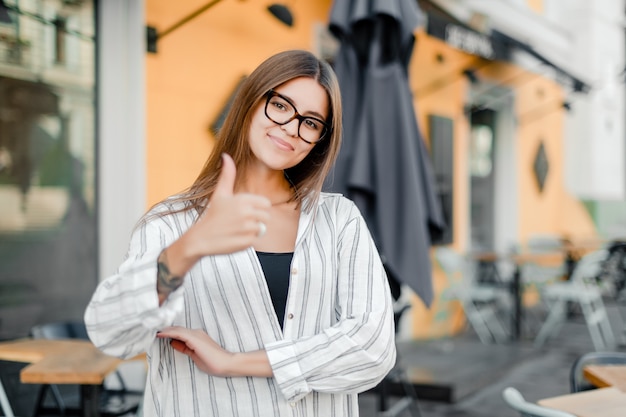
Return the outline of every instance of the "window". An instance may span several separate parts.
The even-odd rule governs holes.
[[[64,64],[66,61],[66,44],[67,26],[67,22],[66,18],[57,16],[54,22],[55,32],[55,51],[54,49],[55,63],[58,64]]]
[[[67,19],[59,17],[60,2],[46,2],[49,9],[31,10],[42,15],[12,14],[19,21],[2,32],[28,43],[28,48],[21,51],[35,54],[37,65],[30,65],[28,60],[12,61],[2,52],[0,40],[0,340],[26,336],[33,325],[46,321],[81,319],[86,305],[97,284],[97,274],[95,162],[95,42],[92,35],[95,31],[92,1],[85,1],[72,11],[71,21],[81,33],[67,26]],[[81,56],[81,65],[70,69],[67,64],[75,56]]]
[[[473,125],[471,132],[470,165],[471,175],[475,177],[486,177],[490,175],[493,167],[492,166],[493,132],[490,126],[482,125]]]

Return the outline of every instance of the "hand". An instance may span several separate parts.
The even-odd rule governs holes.
[[[228,372],[235,356],[221,347],[204,331],[198,329],[194,330],[176,326],[164,328],[157,335],[158,338],[171,338],[171,346],[176,350],[190,357],[199,369],[211,375],[224,377],[233,375]]]
[[[260,222],[267,223],[269,219],[269,210],[271,206],[270,200],[262,196],[245,193],[234,194],[234,189],[236,174],[236,168],[233,160],[229,155],[223,154],[221,171],[216,188],[202,216],[187,232],[185,238],[192,247],[196,256],[202,256],[218,254],[226,254],[242,250],[252,245],[255,239],[259,238]]]
[[[157,338],[171,338],[171,346],[176,350],[190,357],[199,369],[211,375],[225,377],[273,377],[273,372],[267,354],[264,350],[233,353],[222,348],[203,330],[194,330],[176,326],[164,328],[157,334]]]
[[[201,257],[210,255],[227,254],[242,250],[252,245],[259,236],[261,222],[266,224],[270,218],[269,210],[271,206],[270,200],[262,196],[243,193],[235,194],[234,190],[236,175],[236,166],[230,155],[222,154],[222,166],[216,187],[207,206],[202,215],[181,237],[162,252],[162,259],[167,259],[166,266],[169,274],[176,277],[183,277]],[[171,291],[163,291],[157,286],[159,305],[162,305]]]

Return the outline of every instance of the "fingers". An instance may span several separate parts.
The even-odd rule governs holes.
[[[171,339],[170,344],[174,349],[182,353],[189,355],[195,351],[197,342],[198,344],[197,335],[194,339],[194,331],[183,327],[175,326],[171,327],[168,327],[157,333],[157,338],[165,339],[167,338]]]
[[[191,330],[184,327],[178,326],[169,326],[171,327],[166,327],[159,331],[156,336],[159,338],[169,338],[181,340],[185,341],[190,336]]]
[[[238,194],[236,197],[239,210],[243,220],[250,220],[266,222],[270,221],[270,214],[269,209],[271,204],[267,198],[261,196],[250,194]]]
[[[188,341],[178,340],[180,339],[172,339],[174,338],[170,339],[170,346],[175,350],[186,355],[191,356],[195,354],[194,348],[188,344]],[[167,336],[163,336],[157,335],[158,337],[163,339]]]
[[[222,166],[216,187],[211,197],[208,210],[204,213],[203,217],[209,217],[213,220],[211,230],[217,230],[215,225],[219,224],[223,233],[229,233],[233,236],[243,233],[253,239],[259,232],[259,222],[266,224],[270,219],[271,202],[268,198],[260,195],[248,193],[235,193],[236,174],[237,172],[235,163],[231,156],[225,153],[222,156]],[[221,236],[222,241],[225,236]]]
[[[244,249],[252,245],[264,232],[266,225],[270,224],[270,215],[271,203],[269,199],[261,195],[235,191],[237,169],[234,160],[226,152],[222,156],[222,165],[216,187],[207,207],[199,221],[188,231],[186,242],[193,246],[193,251],[201,256],[231,253]]]
[[[195,364],[202,371],[212,375],[223,376],[227,376],[223,364],[227,362],[224,360],[232,356],[212,339],[204,330],[198,329],[191,329],[179,326],[172,326],[165,328],[156,335],[159,339],[169,339],[170,346],[176,351],[188,356]]]
[[[265,214],[265,210],[269,209],[271,206],[270,200],[265,197],[258,195],[243,193],[238,194],[235,196],[234,191],[236,176],[236,166],[231,156],[225,153],[222,156],[222,165],[220,175],[214,192],[211,200],[217,199],[225,197],[236,197],[240,204],[244,204],[254,209],[259,213]],[[258,219],[263,221],[268,219]]]
[[[185,343],[181,341],[174,339],[170,340],[170,345],[176,350],[184,354],[188,354],[191,352],[190,351]]]
[[[220,174],[216,188],[214,192],[213,196],[229,196],[233,195],[236,176],[236,167],[234,162],[231,156],[223,152],[222,157],[222,165]]]
[[[193,345],[204,339],[209,338],[208,334],[204,331],[199,329],[192,329],[180,326],[171,326],[164,328],[157,333],[157,338],[168,338],[175,339],[184,343],[193,348]]]

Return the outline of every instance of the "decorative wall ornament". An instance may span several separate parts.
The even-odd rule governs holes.
[[[539,189],[540,193],[543,191],[548,172],[549,172],[549,163],[545,149],[543,141],[541,141],[538,148],[534,159],[533,166],[533,170]]]

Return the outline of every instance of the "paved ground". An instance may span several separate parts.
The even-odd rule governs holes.
[[[571,365],[579,355],[594,350],[589,333],[580,315],[574,315],[543,348],[533,348],[530,334],[518,342],[501,345],[483,345],[470,330],[450,340],[422,343],[399,343],[398,350],[409,369],[416,367],[420,370],[412,375],[413,379],[423,379],[415,384],[419,390],[429,369],[433,384],[441,387],[447,384],[455,394],[451,396],[451,402],[435,401],[424,399],[431,391],[425,390],[420,401],[421,417],[519,417],[518,413],[510,409],[502,400],[502,390],[508,386],[516,387],[527,400],[535,402],[540,399],[569,393],[569,373]],[[611,322],[620,343],[615,350],[626,351],[622,332],[624,328],[622,317],[626,316],[626,306],[608,305]],[[378,396],[369,393],[360,396],[361,417],[374,417],[382,415],[378,412]],[[400,416],[411,416],[406,412]]]

